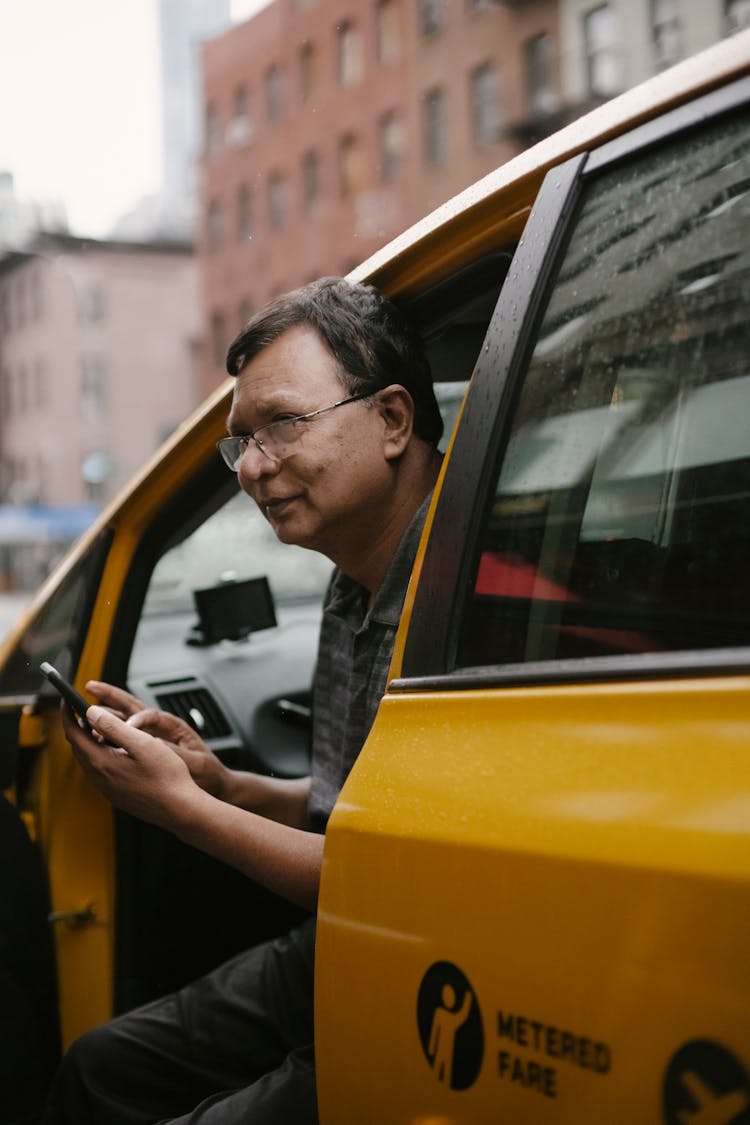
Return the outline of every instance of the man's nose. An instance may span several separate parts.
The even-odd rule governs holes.
[[[238,476],[240,484],[244,491],[250,491],[250,486],[263,477],[275,475],[279,470],[281,462],[273,459],[259,448],[255,442],[251,440],[243,453],[238,466]]]

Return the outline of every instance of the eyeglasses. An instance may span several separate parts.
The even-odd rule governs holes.
[[[237,472],[242,458],[251,442],[274,463],[279,463],[293,454],[304,430],[304,424],[312,419],[346,404],[373,397],[373,391],[351,396],[330,405],[308,413],[288,418],[284,418],[261,427],[253,433],[225,437],[217,442],[217,448],[226,464],[232,471]]]

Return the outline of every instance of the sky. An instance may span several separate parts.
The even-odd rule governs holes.
[[[141,198],[158,190],[161,177],[161,109],[158,67],[158,14],[156,0],[0,0],[0,171],[12,172],[17,197],[64,204],[73,233],[104,237],[117,218]],[[232,19],[245,19],[269,0],[232,0]]]

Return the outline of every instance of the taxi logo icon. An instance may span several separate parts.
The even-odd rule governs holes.
[[[663,1088],[663,1119],[666,1125],[750,1125],[750,1074],[737,1057],[723,1045],[711,1040],[693,1040],[684,1044],[671,1058],[665,1076]]]
[[[465,1090],[473,1084],[480,1073],[484,1052],[484,1032],[480,1008],[474,991],[467,978],[457,966],[447,961],[433,963],[424,975],[419,989],[417,1005],[417,1022],[423,1053],[437,1081],[454,1090]]]

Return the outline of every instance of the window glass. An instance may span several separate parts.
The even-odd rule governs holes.
[[[205,147],[206,153],[209,159],[214,159],[220,155],[222,147],[221,124],[221,119],[217,108],[213,105],[209,104],[206,108],[205,115]]]
[[[401,42],[400,15],[397,0],[379,0],[376,10],[376,40],[378,61],[384,64],[393,64],[399,61],[401,53]]]
[[[222,249],[224,237],[224,221],[223,210],[220,203],[213,199],[208,206],[206,214],[206,234],[208,249],[210,253],[217,253]]]
[[[237,148],[248,144],[252,135],[252,123],[250,97],[247,88],[243,85],[236,88],[234,96],[234,115],[228,127],[227,136],[228,141]]]
[[[358,138],[353,135],[349,134],[339,140],[338,158],[340,190],[342,198],[351,198],[360,192],[363,188],[365,179],[364,170],[364,154],[362,146]]]
[[[351,86],[359,83],[363,76],[363,61],[361,37],[358,30],[350,22],[343,22],[337,29],[337,59],[339,83],[343,86]]]
[[[390,111],[382,117],[379,124],[380,176],[383,183],[393,183],[397,181],[402,169],[402,162],[405,149],[405,138],[402,118],[394,111]]]
[[[676,63],[683,55],[680,0],[652,0],[652,31],[656,65],[660,70]]]
[[[286,222],[288,208],[286,179],[280,172],[273,172],[270,177],[268,183],[268,207],[269,225],[271,229],[276,230],[283,228]]]
[[[238,241],[248,241],[253,235],[253,197],[250,188],[243,184],[238,187],[236,205],[236,231]]]
[[[550,35],[540,34],[527,41],[525,45],[526,82],[529,107],[533,115],[538,116],[553,113],[558,106],[552,78],[552,48]]]
[[[299,76],[301,101],[306,102],[313,96],[317,81],[317,57],[315,49],[312,43],[306,41],[299,49]]]
[[[284,93],[283,74],[281,68],[275,64],[268,68],[265,81],[266,97],[266,110],[267,120],[271,123],[278,123],[282,118],[284,110]]]
[[[609,4],[604,4],[584,14],[583,21],[588,85],[588,94],[598,97],[608,97],[618,92],[621,86],[619,57],[616,38],[615,15]]]
[[[444,23],[443,0],[421,0],[420,7],[420,18],[422,35],[426,38],[431,37],[439,33]]]
[[[750,0],[725,0],[725,20],[726,34],[733,34],[749,26],[750,26]]]
[[[447,142],[445,100],[444,90],[437,87],[426,92],[423,101],[423,118],[425,162],[428,166],[437,167],[444,163],[446,156]]]
[[[458,643],[459,666],[730,646],[750,643],[750,327],[750,260],[746,234],[750,220],[750,122],[733,121],[670,145],[604,175],[588,189],[537,336],[500,464]]]
[[[499,138],[501,125],[499,95],[499,78],[497,69],[492,63],[486,63],[474,69],[470,76],[470,92],[473,138],[478,145],[494,144]]]
[[[94,592],[99,582],[109,543],[107,534],[103,533],[66,576],[29,626],[24,630],[21,640],[0,673],[0,697],[29,694],[37,691],[44,682],[38,665],[44,661],[52,662],[66,677],[73,678]],[[51,558],[49,565],[57,561]]]
[[[321,196],[321,168],[319,154],[314,150],[310,150],[303,156],[302,167],[303,199],[305,209],[308,214],[315,210]]]
[[[104,359],[100,356],[89,354],[81,357],[81,396],[80,400],[81,410],[84,418],[91,422],[100,422],[106,413],[107,397],[106,374]]]

